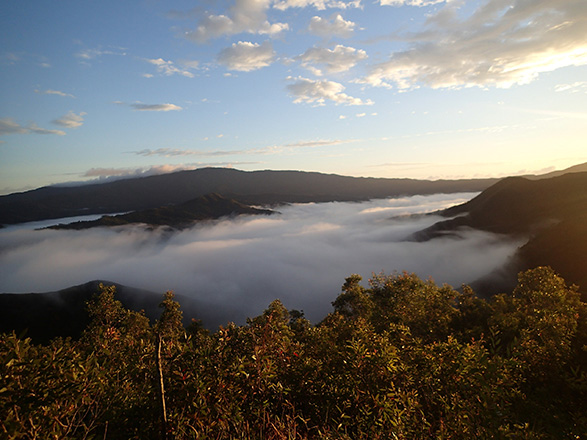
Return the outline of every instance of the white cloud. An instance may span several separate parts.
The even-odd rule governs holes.
[[[65,115],[60,118],[53,121],[52,122],[58,125],[68,128],[75,128],[79,127],[83,124],[84,120],[83,116],[87,114],[84,112],[80,112],[79,114],[75,114],[72,110]]]
[[[177,111],[182,110],[182,107],[172,104],[168,103],[164,104],[152,104],[134,103],[129,105],[137,111],[161,111],[165,112],[170,111]]]
[[[363,50],[358,50],[354,48],[341,45],[337,45],[334,49],[318,48],[314,47],[309,49],[297,58],[301,60],[303,66],[311,70],[320,76],[322,74],[321,70],[314,68],[313,64],[322,65],[327,74],[337,73],[349,70],[359,62],[367,58],[367,53]]]
[[[380,0],[380,5],[388,5],[397,7],[407,5],[405,6],[410,6],[423,7],[445,2],[451,0]]]
[[[308,29],[310,33],[321,37],[328,38],[336,36],[344,38],[348,38],[353,34],[355,26],[355,22],[344,20],[341,14],[335,14],[331,16],[330,20],[315,16],[311,20]]]
[[[71,94],[56,90],[49,89],[44,91],[42,91],[37,89],[36,88],[35,93],[50,95],[56,95],[64,97],[68,97],[75,98],[75,96]]]
[[[207,14],[200,21],[196,29],[192,31],[186,32],[185,37],[189,39],[200,43],[215,38],[226,35],[233,35],[241,33],[246,33],[276,35],[290,28],[287,23],[270,23],[267,19],[266,12],[270,5],[272,0],[236,0],[233,6],[227,11],[226,15]]]
[[[46,129],[39,127],[36,123],[32,122],[25,126],[19,124],[13,120],[9,118],[0,119],[0,135],[23,134],[46,134],[65,135],[66,133],[61,130],[56,130]]]
[[[587,64],[587,3],[583,0],[548,0],[536,1],[514,0],[488,0],[467,16],[461,8],[466,3],[449,1],[438,13],[429,17],[426,30],[406,37],[410,46],[405,50],[394,53],[388,61],[373,66],[370,72],[361,82],[376,86],[409,89],[423,85],[434,88],[486,87],[491,86],[506,88],[516,84],[531,83],[541,73],[555,70],[563,67]]]
[[[196,68],[198,64],[196,60],[185,64],[188,68],[184,69],[179,68],[171,61],[166,61],[161,58],[157,59],[147,59],[146,61],[156,66],[159,73],[164,75],[169,76],[176,74],[187,77],[191,78],[195,77],[193,73],[188,70],[191,68]]]
[[[587,93],[587,81],[578,81],[580,82],[575,82],[571,84],[559,84],[555,86],[555,90],[556,92],[560,92],[579,93],[577,92]]]
[[[316,105],[324,105],[326,101],[331,101],[336,104],[353,105],[370,105],[374,103],[371,100],[363,101],[359,98],[355,98],[343,93],[345,87],[341,84],[333,81],[321,80],[312,80],[301,77],[288,77],[287,79],[294,82],[288,85],[287,89],[294,98],[294,103],[310,103]]]
[[[340,9],[355,8],[361,7],[361,0],[342,1],[338,0],[280,0],[282,1],[275,1],[274,8],[281,10],[285,10],[289,8],[303,8],[311,6],[319,10],[323,10],[327,8],[336,8]]]
[[[234,43],[229,47],[222,50],[218,56],[218,62],[226,67],[230,70],[244,71],[246,72],[256,70],[268,66],[273,62],[275,55],[271,43],[267,41],[261,44],[248,42],[239,41],[238,43]]]
[[[125,56],[126,54],[125,50],[122,48],[103,49],[99,47],[92,49],[84,49],[76,53],[75,56],[81,59],[86,62],[100,57],[104,55],[116,55]]]
[[[0,119],[0,135],[20,134],[24,134],[29,133],[27,129],[16,122],[9,118]]]

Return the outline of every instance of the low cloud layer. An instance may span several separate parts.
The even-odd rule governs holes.
[[[405,242],[403,238],[439,220],[434,216],[394,217],[419,212],[428,212],[468,200],[473,194],[453,194],[380,200],[363,203],[334,203],[294,205],[280,208],[281,215],[266,217],[244,217],[211,223],[173,234],[130,227],[118,230],[102,228],[84,231],[39,231],[8,228],[0,232],[0,292],[38,292],[56,290],[98,278],[162,293],[168,290],[197,299],[202,305],[202,316],[217,315],[221,322],[206,322],[210,326],[233,320],[242,323],[247,316],[257,316],[273,299],[280,298],[288,308],[302,309],[314,323],[328,313],[346,277],[356,272],[366,279],[373,273],[414,272],[423,278],[431,277],[437,282],[457,286],[474,280],[501,266],[520,243],[506,242],[491,234],[471,231],[458,238],[448,238],[425,243]]]

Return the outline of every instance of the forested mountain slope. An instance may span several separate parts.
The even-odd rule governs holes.
[[[519,249],[510,265],[510,285],[515,279],[515,272],[540,265],[549,265],[564,276],[567,281],[578,284],[582,293],[587,294],[587,216],[587,172],[578,172],[541,180],[530,180],[519,177],[504,179],[486,190],[468,202],[442,211],[438,214],[453,218],[439,222],[428,228],[415,234],[414,239],[423,241],[454,233],[461,228],[470,228],[527,238],[527,243]]]

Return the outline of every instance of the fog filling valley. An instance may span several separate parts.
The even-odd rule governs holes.
[[[35,230],[21,226],[0,229],[0,293],[21,293],[54,291],[96,279],[106,280],[163,294],[167,290],[196,299],[200,304],[205,325],[230,322],[243,323],[247,317],[257,316],[275,299],[280,299],[288,309],[301,309],[314,324],[332,310],[331,303],[339,293],[346,277],[355,273],[363,276],[365,286],[373,273],[413,272],[424,279],[431,278],[439,284],[447,283],[455,287],[471,282],[502,266],[521,244],[493,234],[477,231],[464,231],[457,237],[446,237],[421,243],[404,240],[411,234],[429,226],[442,218],[435,216],[408,216],[412,214],[430,212],[467,201],[477,193],[460,193],[375,200],[359,203],[320,203],[287,205],[277,208],[280,214],[269,216],[244,216],[199,224],[190,229],[171,233],[162,229],[149,230],[139,225],[116,228],[96,228],[82,231],[64,230]],[[206,315],[218,316],[218,322],[205,321]]]

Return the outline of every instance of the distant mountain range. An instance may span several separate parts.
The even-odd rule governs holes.
[[[185,203],[202,196],[212,193],[250,205],[268,205],[284,203],[340,201],[355,201],[406,195],[481,191],[498,181],[497,179],[443,180],[436,181],[404,179],[359,178],[310,172],[288,171],[260,171],[248,172],[225,168],[205,168],[147,177],[122,180],[106,183],[69,187],[51,186],[21,193],[0,196],[0,224],[11,224],[92,214],[104,214],[146,210]]]
[[[425,180],[380,178],[359,178],[313,172],[289,171],[257,171],[249,172],[226,168],[205,168],[139,178],[132,178],[110,182],[72,186],[49,186],[25,192],[0,196],[0,225],[11,224],[86,215],[105,214],[146,210],[181,204],[212,193],[250,205],[271,205],[285,203],[322,202],[333,201],[357,201],[390,197],[441,193],[472,192],[481,191],[496,183],[500,179]],[[587,171],[587,162],[568,169],[540,176],[525,176],[534,179],[574,172]]]
[[[496,289],[509,287],[515,284],[515,277],[518,271],[542,265],[549,265],[558,272],[570,283],[576,283],[585,296],[587,293],[587,172],[576,172],[539,180],[531,180],[520,177],[513,177],[502,180],[468,202],[442,211],[438,214],[452,218],[437,223],[426,229],[415,234],[412,238],[419,241],[423,241],[456,233],[463,228],[470,228],[519,237],[528,238],[528,242],[519,249],[513,259],[507,266],[508,270],[498,274],[494,274],[478,282],[476,287],[489,293],[495,293]],[[496,279],[500,280],[496,285]]]
[[[97,220],[91,221],[80,221],[67,224],[61,224],[48,227],[52,229],[70,229],[79,230],[102,226],[119,226],[136,223],[152,226],[164,226],[175,229],[182,229],[192,226],[195,222],[216,219],[223,217],[242,215],[269,215],[277,213],[271,210],[255,208],[241,203],[235,200],[230,200],[213,193],[181,204],[131,212],[131,213],[112,216],[106,215]]]

